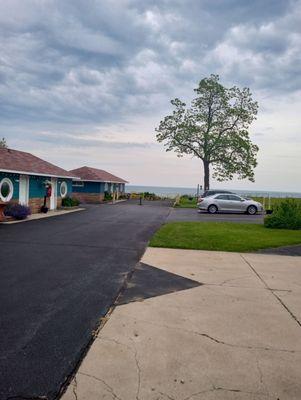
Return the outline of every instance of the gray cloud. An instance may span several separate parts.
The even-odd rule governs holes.
[[[250,85],[251,89],[271,93],[290,93],[301,89],[300,65],[300,52],[301,48],[300,29],[301,1],[268,0],[247,2],[243,0],[210,0],[196,1],[165,0],[145,1],[131,0],[98,2],[91,0],[46,0],[42,2],[15,0],[3,0],[1,4],[0,25],[0,39],[2,50],[0,57],[0,119],[2,123],[1,135],[10,136],[10,126],[34,126],[32,136],[37,135],[39,128],[57,132],[57,124],[61,127],[62,141],[64,129],[69,132],[71,126],[81,127],[82,132],[97,126],[133,119],[135,115],[160,116],[168,109],[169,99],[175,96],[189,96],[192,89],[203,76],[215,72],[219,72],[226,83],[231,84]],[[50,136],[44,140],[52,141]]]

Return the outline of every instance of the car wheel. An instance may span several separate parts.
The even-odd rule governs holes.
[[[208,211],[210,214],[214,214],[217,213],[218,209],[216,205],[213,204],[208,207]]]
[[[247,208],[247,213],[250,215],[255,215],[257,212],[257,208],[254,206],[252,205]]]

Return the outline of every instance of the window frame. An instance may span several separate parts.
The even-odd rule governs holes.
[[[68,186],[66,181],[62,181],[60,185],[60,196],[61,198],[65,198],[67,196],[68,192]],[[62,190],[63,186],[65,188],[65,192],[63,195]]]
[[[10,178],[4,177],[0,182],[0,200],[5,203],[9,202],[13,197],[14,190],[14,186],[12,181]],[[2,186],[5,182],[6,183],[9,185],[9,190],[10,188],[9,194],[5,197],[3,196],[1,192]]]

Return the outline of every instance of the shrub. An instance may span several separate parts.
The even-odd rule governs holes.
[[[159,197],[158,195],[157,197],[155,193],[147,192],[143,192],[142,195],[143,198],[147,200],[155,200],[159,199]]]
[[[292,199],[287,199],[283,201],[274,206],[272,214],[265,217],[264,224],[267,228],[284,229],[292,229],[294,230],[301,229],[301,205],[296,200]]]
[[[69,197],[66,197],[62,199],[62,206],[65,207],[72,207],[77,206],[81,203],[80,202],[77,198],[71,197],[73,198]]]
[[[109,201],[113,199],[112,194],[108,193],[110,192],[105,192],[104,196],[104,200],[107,201]]]
[[[29,207],[23,205],[17,204],[11,204],[6,207],[4,212],[5,216],[8,216],[18,220],[22,220],[27,218],[31,213],[31,211]]]

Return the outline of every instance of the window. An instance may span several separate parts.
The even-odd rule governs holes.
[[[229,197],[229,200],[234,201],[241,201],[241,198],[238,196],[232,195],[227,196]]]
[[[229,196],[227,195],[220,195],[216,196],[216,199],[221,200],[228,200],[229,198]]]
[[[104,191],[107,192],[108,190],[108,183],[106,182],[104,186]]]
[[[13,196],[13,184],[11,180],[7,178],[5,178],[0,181],[0,198],[3,202],[7,202],[11,200]]]
[[[68,191],[68,187],[66,182],[64,181],[63,181],[60,186],[60,194],[62,198],[66,197]]]

